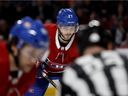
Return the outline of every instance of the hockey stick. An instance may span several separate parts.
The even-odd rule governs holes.
[[[45,71],[43,71],[42,74],[42,75],[47,81],[53,85],[53,87],[55,87],[58,91],[58,88],[55,82],[49,78]],[[49,61],[48,57],[44,63],[44,65],[44,66],[41,66],[43,70],[44,68],[45,65],[45,67],[48,66],[47,62]]]
[[[53,86],[54,87],[58,90],[57,86],[53,80],[49,79],[46,73],[44,72],[42,72],[42,76],[48,81],[49,81],[49,84],[50,82]]]

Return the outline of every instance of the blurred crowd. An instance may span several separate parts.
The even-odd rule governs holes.
[[[102,0],[98,1],[84,0],[69,0],[63,1],[65,0],[60,1],[54,0],[26,0],[20,0],[16,1],[10,0],[3,0],[5,1],[0,1],[0,34],[6,39],[8,38],[8,34],[9,30],[11,27],[15,22],[17,20],[25,16],[29,16],[33,18],[37,18],[41,19],[44,23],[55,23],[56,19],[57,11],[61,8],[71,7],[72,8],[75,10],[79,20],[79,24],[86,24],[90,21],[88,20],[96,19],[101,21],[101,24],[104,28],[109,29],[113,36],[113,40],[118,47],[122,42],[126,40],[127,35],[126,35],[128,27],[128,1],[123,0],[113,1]]]

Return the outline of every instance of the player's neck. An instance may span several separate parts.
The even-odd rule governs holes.
[[[95,46],[91,47],[90,47],[85,50],[84,51],[84,55],[90,55],[98,53],[106,49],[103,48],[98,46],[93,47]]]
[[[60,42],[67,45],[69,41],[67,41],[63,40],[60,36],[58,38]]]

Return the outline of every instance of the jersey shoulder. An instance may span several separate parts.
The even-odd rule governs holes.
[[[49,37],[50,41],[53,41],[55,39],[55,35],[57,30],[57,25],[53,23],[49,23],[51,24],[44,24],[44,26],[48,32]]]
[[[44,24],[44,26],[48,32],[48,33],[53,32],[55,32],[57,29],[57,25],[53,23],[49,23],[51,24]]]

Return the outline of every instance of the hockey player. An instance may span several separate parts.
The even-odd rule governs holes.
[[[61,96],[127,96],[128,94],[128,69],[128,60],[124,57],[118,54],[116,51],[112,50],[112,40],[110,34],[106,31],[100,27],[98,21],[94,21],[96,20],[89,22],[89,27],[85,30],[81,31],[78,37],[78,42],[80,53],[82,56],[76,59],[74,63],[69,67],[66,69],[63,75],[61,91]]]
[[[42,67],[43,64],[42,63],[38,70],[37,75],[36,81],[32,89],[34,89],[34,96],[44,96],[44,94],[48,86],[49,82],[46,78],[44,78],[47,74],[47,77],[51,80],[61,79],[62,72],[63,72],[65,67],[69,65],[78,55],[77,42],[76,34],[78,30],[79,26],[78,25],[78,19],[74,11],[70,8],[66,8],[64,9],[60,9],[57,16],[57,24],[46,24],[45,27],[48,30],[50,42],[50,53],[46,61],[45,62],[46,68]],[[25,96],[31,96],[31,93],[27,92],[29,93]],[[45,75],[44,77],[41,75]]]
[[[48,58],[48,61],[52,63],[53,65],[52,67],[51,64],[48,68],[48,71],[53,73],[53,72],[57,73],[61,73],[64,69],[64,67],[75,59],[78,55],[78,50],[76,45],[77,41],[76,39],[77,39],[76,33],[78,32],[78,27],[79,29],[78,23],[78,19],[75,13],[72,9],[68,8],[64,8],[66,9],[62,9],[58,12],[57,19],[57,24],[46,24],[45,27],[48,31],[50,40],[50,49],[51,51]],[[57,64],[58,66],[58,67],[56,66]]]
[[[9,80],[10,82],[8,86],[9,90],[8,88],[7,96],[23,96],[23,95],[27,90],[34,82],[35,78],[35,72],[36,72],[35,68],[35,64],[38,59],[44,61],[48,55],[49,47],[49,43],[47,31],[45,29],[42,25],[41,21],[39,20],[34,20],[29,17],[25,17],[22,19],[17,21],[17,22],[13,27],[11,30],[9,37],[8,48],[9,52],[10,72]]]

